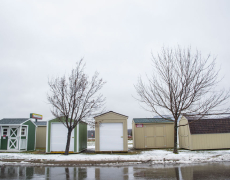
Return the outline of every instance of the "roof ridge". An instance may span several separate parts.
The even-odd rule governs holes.
[[[96,116],[94,116],[94,118],[97,117],[101,116],[108,113],[112,113],[111,112],[122,116],[129,117],[127,116],[113,111],[108,111],[106,112]]]

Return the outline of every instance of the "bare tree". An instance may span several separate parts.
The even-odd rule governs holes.
[[[77,63],[76,68],[72,69],[72,71],[68,78],[64,77],[58,77],[48,82],[50,89],[50,93],[47,97],[49,102],[53,108],[51,111],[54,116],[68,129],[67,140],[65,152],[65,156],[69,154],[69,150],[70,144],[71,133],[78,123],[82,121],[86,122],[90,122],[90,117],[97,115],[104,104],[105,100],[102,94],[98,94],[98,91],[102,88],[105,83],[102,79],[99,79],[99,75],[96,71],[91,79],[84,73],[84,69],[83,60],[82,60]]]
[[[153,59],[153,73],[150,78],[147,78],[147,86],[140,77],[137,84],[135,86],[138,96],[137,100],[144,105],[143,108],[160,116],[165,118],[164,114],[169,113],[174,117],[174,153],[178,153],[177,148],[177,124],[179,117],[183,114],[194,114],[203,116],[208,113],[218,113],[223,112],[224,109],[216,109],[225,102],[229,97],[229,91],[222,90],[216,91],[215,89],[219,83],[218,76],[218,71],[215,70],[215,58],[210,61],[210,54],[204,59],[199,51],[192,53],[191,48],[185,49],[179,47],[175,49],[168,49],[162,48],[162,52],[156,56],[152,55]]]

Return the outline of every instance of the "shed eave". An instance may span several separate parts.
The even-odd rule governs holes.
[[[0,126],[22,126],[23,124],[24,123],[20,124],[0,124]]]
[[[92,117],[95,118],[96,118],[104,115],[109,113],[113,113],[118,115],[123,116],[127,118],[129,117],[122,114],[117,113],[113,111],[109,111],[104,113],[103,113],[99,115]]]
[[[202,133],[204,134],[192,133],[194,134],[189,133],[192,135],[207,135],[211,134],[209,135],[216,134],[230,134],[230,132],[226,133]]]
[[[36,128],[38,126],[31,120],[29,119],[27,120],[20,124],[22,124],[22,125],[27,122],[30,121],[35,125]]]

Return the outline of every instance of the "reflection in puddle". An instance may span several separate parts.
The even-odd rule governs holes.
[[[108,180],[106,179],[113,180],[124,180],[157,179],[161,180],[165,179],[186,180],[201,179],[208,180],[225,179],[229,179],[230,175],[230,163],[213,163],[211,164],[182,165],[166,165],[168,166],[160,165],[139,165],[116,167],[93,166],[85,167],[49,167],[41,166],[43,167],[23,166],[0,166],[0,179],[30,179],[63,180],[63,179],[68,180]]]

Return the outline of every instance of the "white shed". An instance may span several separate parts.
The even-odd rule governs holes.
[[[95,117],[94,117],[96,125],[95,128],[95,152],[104,152],[109,151],[109,152],[113,151],[120,152],[127,152],[128,150],[128,143],[127,126],[127,122],[128,116],[127,116],[111,111],[108,112]]]
[[[60,122],[56,119],[52,119],[54,120],[49,120],[47,123],[46,143],[46,153],[64,153],[65,151],[66,146],[68,129]],[[87,124],[83,122],[81,122],[77,124],[77,125],[72,131],[71,135],[69,153],[78,153],[82,151],[87,148]]]

